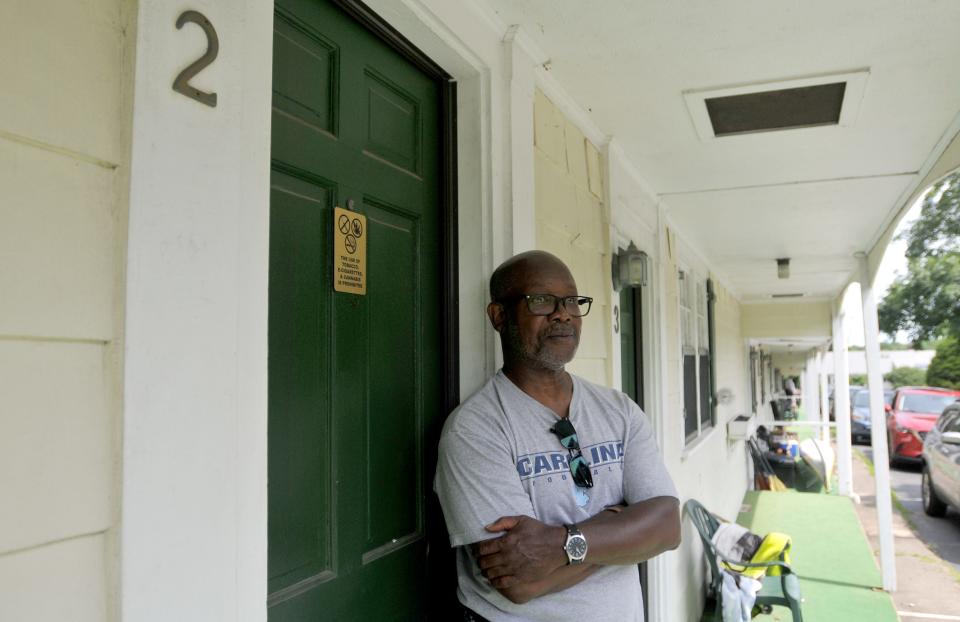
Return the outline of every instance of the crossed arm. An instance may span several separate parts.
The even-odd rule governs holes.
[[[523,603],[542,595],[566,589],[580,582],[601,566],[637,564],[679,545],[680,539],[679,502],[674,497],[656,497],[636,504],[625,506],[618,512],[604,511],[578,525],[586,538],[589,546],[585,563],[568,566],[563,548],[567,532],[563,525],[551,526],[527,516],[505,516],[485,528],[492,532],[506,532],[502,536],[472,545],[474,556],[483,574],[500,593],[515,603]]]

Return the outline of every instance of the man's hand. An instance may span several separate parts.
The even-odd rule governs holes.
[[[496,589],[503,589],[519,584],[539,581],[567,563],[563,550],[566,534],[566,528],[550,526],[527,516],[504,516],[484,528],[491,532],[507,532],[500,537],[474,544],[474,555],[483,574]]]

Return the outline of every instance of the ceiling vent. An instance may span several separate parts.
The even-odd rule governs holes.
[[[822,85],[778,90],[705,99],[705,102],[715,136],[719,137],[728,135],[838,124],[846,85],[845,81]]]
[[[858,114],[869,71],[861,70],[854,72],[685,92],[684,97],[695,127],[701,139],[707,141],[723,138],[778,131],[852,126]]]
[[[788,293],[786,294],[772,294],[771,297],[776,299],[781,298],[797,298],[805,296],[803,293]]]

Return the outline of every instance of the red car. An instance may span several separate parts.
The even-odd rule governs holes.
[[[894,395],[892,405],[887,405],[887,430],[889,461],[891,466],[901,461],[919,462],[922,458],[923,440],[929,430],[935,425],[938,418],[945,408],[960,397],[960,391],[927,387],[899,387]]]

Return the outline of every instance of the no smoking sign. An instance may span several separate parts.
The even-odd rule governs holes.
[[[366,217],[360,214],[336,206],[334,213],[334,285],[335,291],[362,295],[366,294]]]

